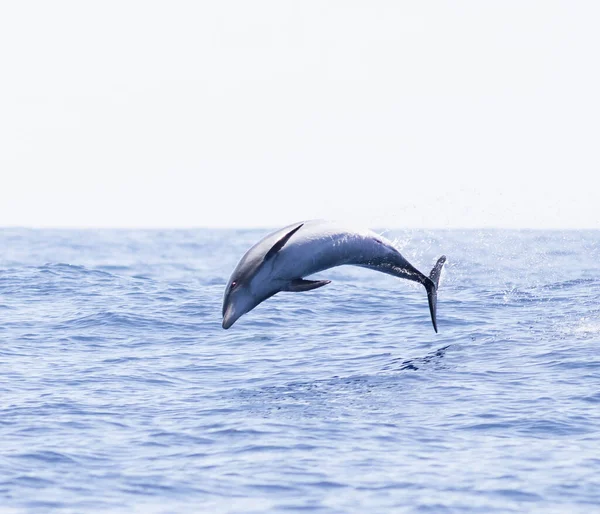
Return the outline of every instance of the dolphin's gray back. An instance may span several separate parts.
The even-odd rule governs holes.
[[[280,264],[283,274],[291,274],[294,269],[303,277],[340,265],[353,265],[365,267],[400,277],[421,281],[422,274],[405,259],[390,241],[368,229],[358,229],[334,222],[318,220],[309,220],[290,239],[279,253]],[[284,228],[271,236],[265,237],[266,247],[274,243],[298,224]],[[301,261],[304,265],[298,270]]]
[[[231,276],[230,281],[249,280],[263,264],[268,251],[282,238],[295,228],[302,225],[277,254],[273,264],[279,277],[286,279],[302,278],[339,265],[354,265],[369,268],[402,278],[422,282],[423,275],[405,259],[389,240],[368,229],[358,229],[336,222],[321,220],[309,220],[288,226],[267,235],[246,252]]]

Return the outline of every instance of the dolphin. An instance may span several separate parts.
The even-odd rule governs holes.
[[[427,277],[405,259],[390,241],[370,230],[355,231],[335,222],[320,220],[310,220],[290,225],[266,236],[246,252],[232,273],[225,290],[222,311],[223,318],[222,327],[228,330],[240,317],[280,291],[300,292],[313,290],[329,284],[330,280],[308,280],[303,277],[340,265],[353,265],[367,268],[423,284],[426,290],[433,327],[437,334],[436,310],[438,282],[446,257],[441,256]]]

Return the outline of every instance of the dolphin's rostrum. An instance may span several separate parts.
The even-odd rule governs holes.
[[[273,295],[281,291],[302,292],[328,285],[330,280],[308,280],[303,277],[340,265],[356,265],[420,283],[426,288],[433,327],[437,333],[436,311],[438,282],[443,265],[446,260],[445,255],[439,258],[429,276],[422,274],[404,258],[391,242],[369,230],[355,231],[333,222],[318,220],[312,220],[294,224],[268,235],[247,251],[233,272],[226,287],[223,304],[223,328],[228,329],[236,320]]]

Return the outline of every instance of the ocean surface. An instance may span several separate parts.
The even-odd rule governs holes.
[[[439,290],[437,335],[432,328],[423,287],[362,268],[341,267],[318,274],[333,283],[308,293],[279,293],[242,318],[228,331],[221,329],[221,303],[225,283],[242,254],[266,232],[262,230],[51,230],[1,229],[0,234],[0,512],[284,513],[381,513],[600,512],[600,231],[385,231],[414,266],[427,274],[439,255],[448,255]]]

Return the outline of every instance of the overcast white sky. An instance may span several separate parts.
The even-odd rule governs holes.
[[[600,228],[600,3],[596,1],[450,1],[440,2],[366,1],[116,1],[27,1],[2,2],[0,12],[0,226],[108,226],[119,227],[278,226],[301,219],[319,217],[348,219],[376,227],[485,227]]]

